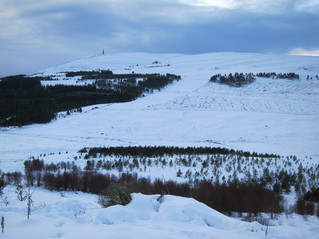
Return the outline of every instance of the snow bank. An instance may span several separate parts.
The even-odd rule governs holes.
[[[159,195],[152,195],[148,196],[140,194],[132,194],[133,201],[125,206],[118,205],[107,208],[101,208],[96,203],[96,196],[81,193],[77,194],[67,192],[61,197],[58,192],[51,192],[41,189],[37,189],[34,193],[34,203],[31,216],[29,220],[26,219],[26,202],[21,202],[16,199],[13,187],[6,187],[5,194],[10,202],[8,206],[1,206],[0,214],[4,216],[5,220],[5,231],[2,238],[87,238],[88,234],[96,238],[198,238],[211,238],[212,235],[216,235],[216,238],[225,237],[239,231],[250,235],[260,236],[263,232],[264,227],[257,223],[248,223],[229,218],[202,204],[193,199],[173,196],[166,196],[160,201],[158,201]]]
[[[193,199],[167,195],[159,201],[159,195],[152,195],[132,194],[133,201],[125,206],[118,205],[107,208],[101,208],[97,203],[97,197],[91,194],[68,192],[51,192],[38,188],[33,193],[33,205],[30,219],[26,220],[26,202],[18,201],[13,187],[9,186],[3,191],[10,204],[6,206],[1,202],[0,215],[5,217],[5,229],[0,238],[13,239],[58,238],[68,239],[72,238],[81,239],[93,238],[97,239],[108,238],[170,238],[174,239],[181,238],[191,238],[195,239],[210,238],[236,238],[240,239],[255,238],[264,238],[266,227],[256,222],[249,223],[230,218]],[[269,226],[268,233],[268,238],[317,238],[319,230],[318,218],[310,217],[306,220],[297,215],[283,216],[277,220],[282,226]]]

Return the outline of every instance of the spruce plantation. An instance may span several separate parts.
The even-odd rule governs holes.
[[[126,102],[134,100],[147,92],[160,89],[176,80],[180,80],[180,76],[170,74],[163,75],[157,74],[114,74],[110,71],[95,71],[89,72],[81,71],[79,72],[69,72],[65,74],[68,77],[81,76],[81,80],[94,80],[91,85],[75,86],[58,85],[52,86],[41,86],[41,80],[49,81],[54,79],[50,77],[32,77],[21,75],[0,78],[0,126],[20,126],[35,123],[47,123],[54,119],[59,111],[78,112],[82,111],[81,107],[97,104],[120,102]]]

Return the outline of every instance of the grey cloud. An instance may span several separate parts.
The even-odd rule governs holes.
[[[0,58],[0,75],[16,73],[31,73],[49,65],[57,64],[70,60],[96,54],[102,50],[117,52],[133,51],[165,53],[171,52],[180,53],[199,53],[215,51],[260,52],[286,53],[295,48],[312,49],[319,49],[319,18],[318,14],[295,7],[301,5],[299,0],[281,1],[281,13],[263,13],[249,11],[243,8],[223,10],[214,8],[193,7],[176,1],[161,0],[157,1],[139,0],[133,1],[119,0],[65,1],[60,0],[52,1],[42,1],[30,0],[30,5],[25,4],[19,5],[17,0],[4,0],[0,6],[0,10],[6,7],[10,10],[8,14],[0,16],[0,26],[2,30],[0,34]]]

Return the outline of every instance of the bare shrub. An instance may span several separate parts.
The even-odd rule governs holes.
[[[99,195],[98,202],[101,206],[106,208],[107,207],[119,204],[122,205],[127,205],[132,199],[130,195],[127,190],[124,187],[117,183],[112,183],[108,188],[108,189],[102,192],[103,193]]]

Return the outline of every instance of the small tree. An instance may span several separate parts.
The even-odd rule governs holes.
[[[2,198],[2,201],[5,205],[6,206],[9,204],[8,197],[6,196]]]
[[[25,201],[27,198],[26,191],[25,191],[23,186],[22,185],[18,185],[15,192],[17,193],[17,199],[20,201]]]
[[[5,197],[3,197],[3,190],[6,185],[5,184],[4,179],[3,181],[3,176],[0,176],[0,198],[2,198],[2,200],[6,206],[9,204],[8,199],[5,195]]]
[[[4,232],[5,221],[3,215],[1,218],[1,228],[3,234]]]
[[[98,202],[101,206],[106,208],[107,207],[119,204],[122,205],[127,205],[132,199],[129,193],[124,187],[117,183],[114,183],[110,185],[106,191],[105,191],[101,193],[103,194],[99,195]]]
[[[0,175],[0,196],[4,195],[3,194],[3,190],[5,186],[5,183],[3,179],[3,175]]]
[[[32,195],[34,191],[31,193],[30,188],[28,188],[27,195],[27,218],[28,220],[31,214],[31,207],[33,202],[32,197]]]

